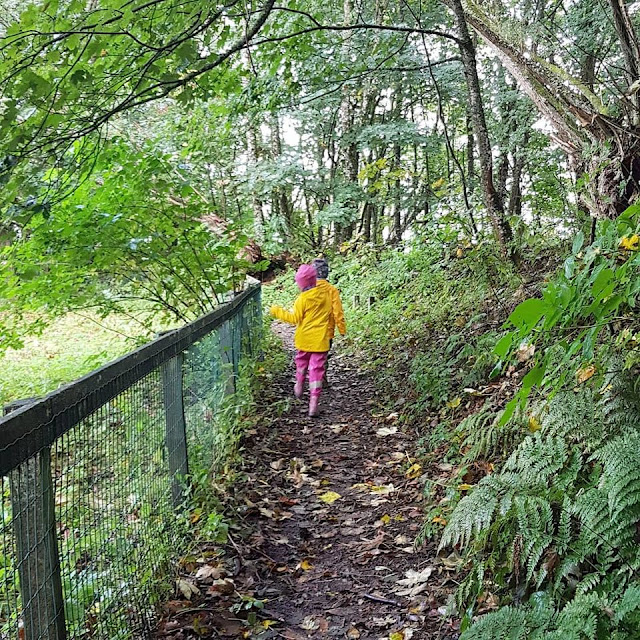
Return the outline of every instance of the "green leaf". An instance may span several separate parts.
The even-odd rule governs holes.
[[[585,238],[583,233],[581,230],[574,239],[572,247],[572,252],[574,255],[578,253],[583,246]]]
[[[517,407],[520,400],[520,394],[517,394],[512,400],[507,403],[498,423],[498,426],[503,426],[507,424],[513,415],[514,412]]]
[[[530,329],[534,327],[548,310],[548,306],[543,300],[536,298],[532,298],[526,300],[519,304],[511,314],[508,319],[511,323],[522,331]]]
[[[502,359],[507,355],[512,346],[515,335],[514,332],[509,332],[499,340],[495,347],[493,351],[496,355]]]
[[[524,377],[522,381],[522,387],[526,390],[530,390],[534,386],[539,385],[542,381],[544,376],[545,368],[541,365],[537,365],[527,373]]]

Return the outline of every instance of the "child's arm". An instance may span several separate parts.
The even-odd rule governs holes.
[[[336,325],[340,334],[344,336],[346,333],[346,326],[343,309],[339,293],[336,288],[333,293],[332,300],[333,314]]]
[[[272,306],[270,309],[270,315],[280,320],[297,326],[302,321],[303,311],[303,303],[300,297],[299,297],[294,304],[293,311],[291,312],[279,306]]]

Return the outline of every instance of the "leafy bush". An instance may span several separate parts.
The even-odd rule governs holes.
[[[458,545],[473,568],[458,591],[458,604],[464,613],[462,639],[500,638],[633,638],[639,619],[640,596],[638,530],[640,523],[640,398],[635,370],[638,362],[636,304],[639,289],[639,207],[632,207],[616,221],[602,221],[596,242],[584,248],[584,238],[577,236],[572,253],[556,276],[545,287],[540,298],[524,300],[508,318],[512,329],[499,341],[495,351],[503,360],[503,367],[519,368],[523,386],[498,420],[491,420],[488,413],[467,420],[484,433],[474,437],[484,451],[492,448],[492,430],[509,428],[518,417],[528,416],[531,433],[519,441],[498,472],[487,475],[456,506],[443,533],[440,546]],[[502,597],[504,607],[472,623],[477,597],[488,587]],[[515,362],[524,348],[536,353],[530,361]]]

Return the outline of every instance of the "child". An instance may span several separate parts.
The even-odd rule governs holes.
[[[330,349],[335,333],[336,326],[342,336],[346,335],[346,326],[343,309],[338,289],[328,282],[329,266],[326,260],[322,258],[317,258],[312,262],[317,274],[317,288],[326,290],[332,302],[332,314],[330,322]],[[326,387],[327,385],[326,375],[328,367],[325,367],[325,376],[324,381]]]
[[[318,406],[330,343],[330,335],[333,312],[331,299],[325,288],[317,287],[316,271],[312,265],[304,264],[297,271],[295,279],[301,293],[294,303],[293,313],[277,306],[271,307],[270,313],[273,317],[297,326],[294,341],[297,352],[295,357],[296,367],[296,379],[294,394],[299,400],[302,396],[305,378],[308,369],[310,393],[309,416],[314,417],[319,414]]]

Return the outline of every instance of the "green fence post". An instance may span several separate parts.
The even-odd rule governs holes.
[[[234,359],[233,352],[234,352],[233,339],[231,328],[231,321],[227,320],[221,325],[219,330],[220,350],[220,354],[223,370],[223,374],[227,376],[225,387],[225,394],[228,395],[235,393],[236,387]]]
[[[183,399],[183,361],[185,356],[181,353],[162,364],[161,370],[162,374],[163,394],[165,417],[165,435],[171,484],[172,500],[174,505],[177,509],[182,505],[183,499],[182,491],[184,479],[189,474],[188,463],[188,456]]]
[[[51,466],[51,448],[47,446],[10,472],[10,494],[12,510],[12,520],[16,542],[16,559],[20,585],[25,640],[66,640],[66,628],[55,515],[55,502]],[[32,399],[12,403],[3,409],[6,415],[30,403]]]

